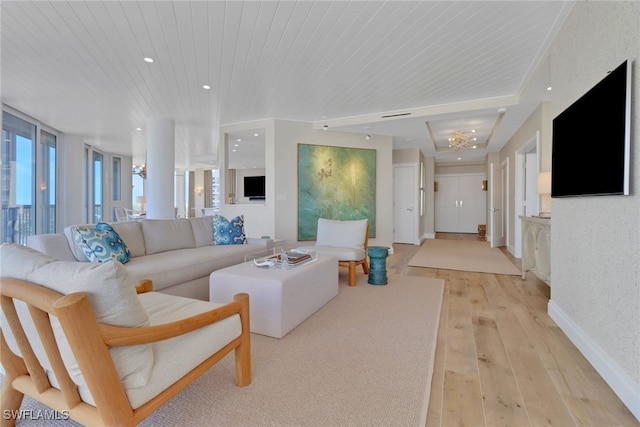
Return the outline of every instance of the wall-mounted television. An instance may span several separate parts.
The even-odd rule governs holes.
[[[244,196],[250,199],[255,200],[265,199],[265,176],[244,176]]]
[[[551,197],[570,197],[612,195],[629,195],[631,96],[631,61],[625,61],[592,88],[553,120],[552,147]]]

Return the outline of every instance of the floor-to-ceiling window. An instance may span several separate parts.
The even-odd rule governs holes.
[[[56,232],[56,163],[57,137],[53,134],[41,129],[40,136],[40,159],[38,163],[40,166],[40,184],[37,189],[40,193],[40,229],[36,232],[46,234]]]
[[[3,110],[2,150],[2,241],[26,244],[27,236],[39,233],[54,233],[56,229],[56,161],[57,137],[54,132],[41,129],[35,122]]]
[[[104,195],[103,192],[104,170],[104,154],[95,150],[91,147],[87,146],[84,152],[84,161],[85,165],[84,170],[84,220],[88,223],[96,223],[103,220]],[[106,217],[104,221],[111,221],[110,217]]]
[[[103,217],[103,168],[104,158],[103,154],[93,150],[92,157],[92,167],[93,173],[92,177],[93,201],[93,218],[92,222],[95,223],[102,221]]]

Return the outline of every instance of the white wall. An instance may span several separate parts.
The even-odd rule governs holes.
[[[84,138],[76,135],[61,134],[59,147],[60,149],[60,155],[58,176],[61,181],[58,186],[60,190],[60,213],[61,219],[58,223],[58,232],[61,232],[64,227],[71,225],[84,223],[84,209],[83,205],[84,199]]]
[[[540,161],[542,171],[549,171],[551,167],[551,144],[552,122],[551,109],[550,102],[542,102],[527,119],[511,138],[500,152],[500,163],[508,157],[511,170],[509,172],[510,181],[508,198],[512,201],[516,201],[516,190],[515,179],[516,175],[515,168],[519,167],[516,157],[516,153],[533,138],[537,137],[535,132],[539,132],[540,138]],[[509,221],[508,240],[507,245],[511,253],[515,253],[516,233],[520,233],[520,223],[517,219],[518,214],[516,204],[512,202],[509,206],[508,216],[511,220]]]
[[[548,312],[640,420],[640,133],[640,118],[638,102],[640,98],[640,2],[577,2],[550,49],[550,65],[553,90],[551,104],[553,118],[586,92],[624,59],[629,59],[632,64],[631,195],[552,199],[551,246],[551,299]],[[589,123],[585,123],[578,133],[589,133]]]

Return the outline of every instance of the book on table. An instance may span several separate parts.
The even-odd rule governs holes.
[[[309,254],[289,252],[285,252],[289,264],[294,265],[305,261],[311,259],[311,255]],[[282,261],[282,254],[278,254],[271,257],[269,258],[271,259],[275,259],[278,261]]]

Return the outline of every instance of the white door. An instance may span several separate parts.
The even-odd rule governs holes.
[[[441,175],[435,178],[438,184],[438,190],[435,194],[435,232],[477,233],[479,224],[486,224],[486,215],[487,193],[482,190],[482,182],[487,176],[483,174],[472,174],[468,175]]]
[[[491,247],[496,247],[505,246],[506,236],[505,224],[504,193],[505,188],[504,181],[504,170],[500,164],[494,163],[490,163],[490,170],[489,188],[490,196],[490,237]]]
[[[419,241],[417,234],[417,220],[418,216],[417,195],[416,166],[408,165],[410,166],[394,166],[394,243],[404,243],[417,244]]]
[[[458,231],[465,233],[478,233],[478,225],[482,224],[486,224],[486,213],[487,193],[482,190],[482,181],[487,177],[484,175],[464,175],[459,177],[459,199],[458,204],[459,218]]]
[[[457,176],[440,176],[436,178],[437,188],[434,199],[435,207],[435,232],[458,232],[458,224],[459,184],[459,180]]]
[[[539,197],[536,190],[538,173],[537,158],[536,152],[525,154],[525,160],[526,164],[525,168],[525,195],[524,193],[525,201],[525,215],[528,216],[538,215],[539,211],[538,204],[538,199]]]

